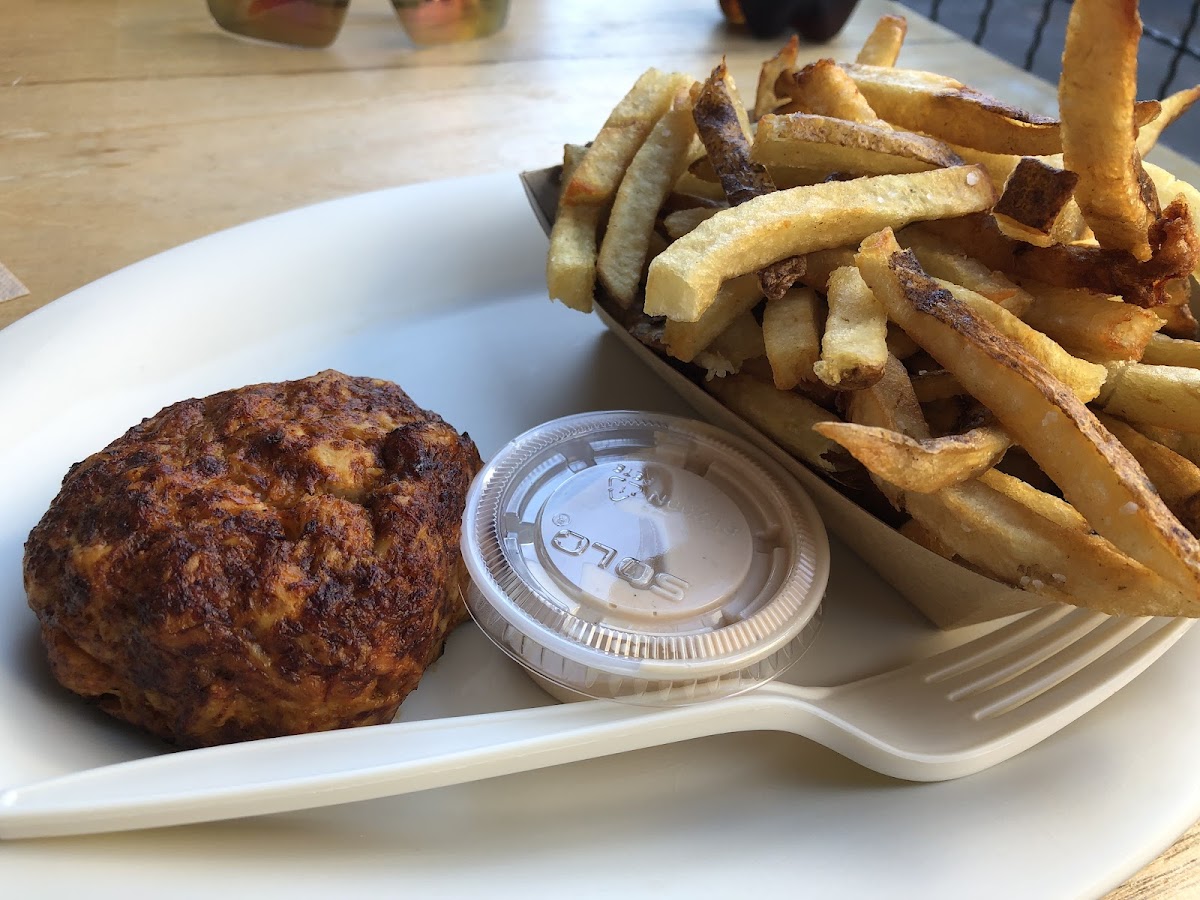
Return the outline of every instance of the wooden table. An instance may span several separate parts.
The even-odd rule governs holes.
[[[514,172],[555,162],[564,142],[588,139],[632,80],[648,66],[705,74],[724,51],[738,80],[752,88],[760,61],[776,47],[731,34],[721,23],[714,0],[680,0],[670,3],[600,0],[515,0],[507,29],[490,40],[418,51],[408,43],[386,3],[358,0],[336,45],[318,52],[249,43],[222,34],[209,20],[202,1],[164,3],[159,0],[7,0],[0,8],[0,259],[30,288],[27,296],[0,304],[0,328],[70,290],[149,255],[226,227],[317,201],[395,185],[470,173]],[[945,72],[1035,111],[1054,112],[1055,89],[910,14],[910,32],[901,63]],[[1200,825],[1110,897],[1169,898],[1200,895]],[[803,49],[808,56],[852,57],[878,13],[898,10],[880,0],[867,0],[834,44]],[[1195,184],[1200,182],[1200,167],[1164,151],[1158,161]]]

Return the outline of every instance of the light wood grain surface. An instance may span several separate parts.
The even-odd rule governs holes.
[[[338,43],[324,51],[304,51],[247,42],[224,35],[209,20],[202,0],[6,0],[0,7],[0,259],[30,289],[26,296],[0,303],[0,328],[77,287],[159,251],[233,225],[310,203],[399,184],[478,173],[518,171],[554,163],[564,142],[588,140],[634,77],[649,65],[704,74],[724,52],[738,81],[753,86],[759,62],[776,48],[727,31],[712,0],[647,3],[636,0],[515,0],[508,28],[489,40],[429,49],[411,47],[384,0],[357,0]],[[909,13],[910,29],[901,64],[943,71],[1035,111],[1054,111],[1054,89]],[[1109,896],[1120,900],[1200,896],[1200,825]],[[844,33],[829,46],[803,48],[808,56],[852,57],[878,13],[895,10],[882,0],[865,0]],[[1200,181],[1200,166],[1163,151],[1157,161],[1191,181]]]

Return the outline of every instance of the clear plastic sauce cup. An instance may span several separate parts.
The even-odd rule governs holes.
[[[797,660],[816,635],[829,567],[828,539],[815,508],[800,486],[757,447],[710,425],[673,416],[627,411],[585,413],[545,423],[514,439],[487,464],[469,491],[463,522],[463,552],[473,583],[466,602],[483,632],[558,698],[604,697],[646,705],[674,705],[743,692],[774,678]]]

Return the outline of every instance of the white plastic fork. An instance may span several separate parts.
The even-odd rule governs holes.
[[[1036,611],[977,640],[901,668],[835,687],[806,687],[774,682],[736,696],[681,707],[651,708],[598,700],[512,711],[296,736],[176,753],[107,766],[11,789],[0,796],[0,839],[59,836],[184,824],[319,807],[451,785],[720,733],[775,729],[806,736],[873,770],[907,780],[938,781],[970,775],[1016,755],[1064,727],[1133,679],[1186,632],[1192,620],[1110,617],[1087,611],[1055,607]]]

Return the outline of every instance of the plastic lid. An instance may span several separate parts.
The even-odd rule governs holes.
[[[795,482],[755,446],[707,424],[667,415],[619,411],[581,414],[546,423],[523,434],[497,453],[475,480],[467,497],[462,534],[463,554],[474,584],[466,603],[483,632],[560,697],[574,693],[660,706],[743,692],[773,678],[797,660],[816,634],[829,565],[827,537],[812,503]]]

